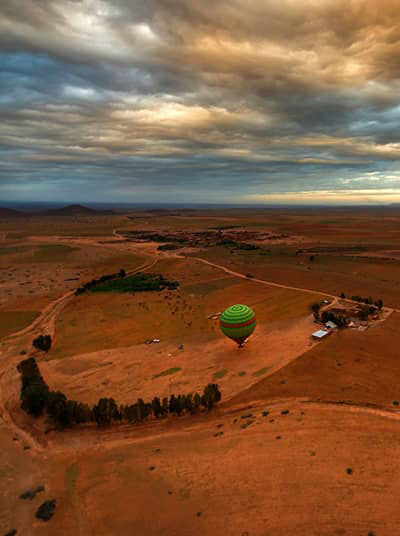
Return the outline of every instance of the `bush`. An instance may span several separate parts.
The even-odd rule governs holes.
[[[46,404],[49,390],[47,385],[41,375],[35,359],[33,358],[28,358],[28,359],[21,361],[17,368],[21,375],[22,384],[20,397],[21,399],[21,407],[30,414],[36,417],[42,414]]]
[[[316,302],[311,305],[311,309],[314,313],[318,313],[320,309],[321,306],[320,303]]]
[[[21,393],[21,397],[22,401],[21,406],[25,411],[35,417],[42,415],[44,408],[45,410],[49,390],[47,386],[39,382],[39,383],[32,382],[31,384],[24,389]]]
[[[54,515],[56,507],[56,500],[54,499],[52,500],[48,500],[41,504],[36,513],[36,517],[41,520],[48,521]]]
[[[38,337],[33,340],[33,346],[37,349],[42,351],[47,352],[50,350],[52,342],[51,336],[49,335],[39,335]]]

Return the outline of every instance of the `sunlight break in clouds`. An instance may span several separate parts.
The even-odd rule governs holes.
[[[21,198],[21,192],[33,199],[42,199],[47,186],[48,195],[76,201],[129,200],[133,202],[173,199],[225,202],[373,203],[399,201],[400,111],[398,100],[400,85],[397,62],[400,51],[400,17],[397,1],[337,0],[276,0],[262,1],[120,0],[2,0],[0,7],[0,197],[11,200]]]

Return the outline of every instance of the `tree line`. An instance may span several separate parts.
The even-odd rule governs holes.
[[[140,398],[135,403],[128,405],[118,405],[113,398],[102,398],[93,406],[68,399],[62,392],[50,390],[41,374],[35,358],[31,357],[20,362],[17,368],[21,375],[21,407],[32,416],[37,417],[46,412],[57,427],[61,429],[69,425],[96,422],[100,427],[123,421],[131,423],[139,423],[150,417],[159,418],[186,413],[193,415],[203,410],[211,411],[222,398],[217,384],[208,384],[204,389],[202,394],[194,393],[174,395],[162,398],[154,397],[151,402],[146,402]]]
[[[79,287],[75,291],[75,295],[81,294],[92,289],[98,285],[112,280],[118,279],[125,278],[127,272],[123,269],[120,269],[120,271],[116,273],[108,274],[102,276],[98,279],[93,279],[85,283]]]
[[[139,272],[128,277],[125,270],[121,269],[119,272],[101,276],[100,278],[86,282],[75,290],[75,295],[79,295],[85,292],[124,292],[147,291],[160,291],[165,289],[174,290],[179,286],[179,282],[175,281],[170,281],[159,274],[151,274]]]
[[[354,295],[349,298],[353,301],[366,304],[367,305],[371,305],[377,307],[380,311],[382,308],[384,303],[382,299],[379,299],[374,301],[372,297],[371,296],[367,297],[362,297],[358,295]],[[345,300],[346,296],[344,292],[341,293],[341,298]]]

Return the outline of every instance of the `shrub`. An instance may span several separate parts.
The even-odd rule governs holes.
[[[33,346],[37,349],[42,351],[47,352],[50,350],[52,342],[51,336],[49,335],[39,335],[38,337],[33,340]]]
[[[40,505],[36,513],[37,518],[42,520],[47,521],[53,516],[56,508],[56,500],[55,499],[46,501]]]

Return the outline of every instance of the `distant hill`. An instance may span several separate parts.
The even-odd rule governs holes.
[[[92,209],[88,207],[78,204],[70,205],[61,208],[51,209],[38,213],[43,216],[47,215],[52,216],[81,216],[102,215],[113,214],[113,211],[107,210],[100,210]]]
[[[37,211],[33,212],[23,211],[7,208],[0,207],[0,218],[28,217],[59,216],[83,216],[106,215],[111,215],[115,213],[110,210],[100,210],[92,209],[88,207],[76,204],[77,205],[70,205],[60,208],[54,209],[50,209],[43,211]]]
[[[23,212],[13,209],[8,208],[4,208],[0,207],[0,218],[19,217],[21,217],[25,215]]]

